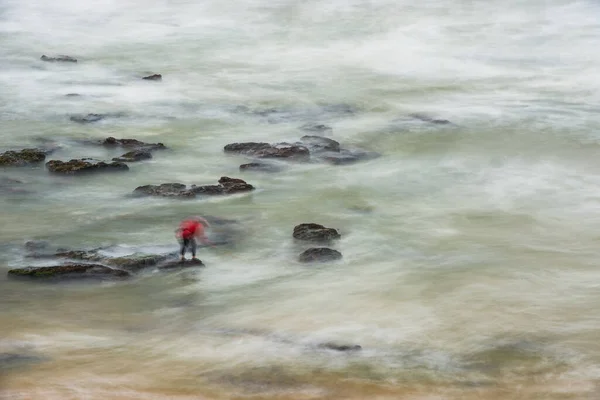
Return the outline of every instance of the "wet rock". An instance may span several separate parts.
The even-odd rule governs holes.
[[[108,115],[104,114],[101,114],[89,113],[91,114],[83,115],[74,115],[70,116],[70,120],[74,122],[85,124],[86,123],[91,123],[99,121],[103,119]]]
[[[248,142],[244,143],[237,143],[229,144],[224,147],[224,151],[227,153],[236,153],[257,158],[276,158],[302,160],[308,159],[310,155],[308,148],[301,145],[296,145],[287,143],[283,143],[272,145],[268,143],[258,142]]]
[[[107,147],[121,147],[147,151],[160,150],[166,149],[166,146],[162,143],[147,143],[134,139],[117,139],[113,137],[108,137],[99,143]]]
[[[321,348],[338,351],[343,352],[347,352],[358,351],[362,349],[361,345],[356,345],[340,344],[332,342],[326,342],[328,343],[323,343],[318,345],[319,348]]]
[[[322,247],[324,248],[312,248],[308,249],[299,255],[299,262],[306,263],[324,262],[328,262],[338,260],[342,258],[342,254],[338,251],[333,249]]]
[[[144,268],[155,266],[166,261],[166,260],[172,256],[169,255],[128,255],[130,256],[118,257],[106,259],[105,263],[111,266],[117,267],[124,270],[132,271],[136,271],[140,270]]]
[[[43,61],[50,62],[67,62],[76,63],[79,61],[75,58],[67,55],[59,55],[55,57],[49,57],[45,55],[42,55],[40,59]]]
[[[56,160],[51,160],[45,164],[50,172],[58,174],[77,175],[81,175],[90,173],[111,172],[120,172],[129,170],[129,167],[125,164],[121,162],[114,162],[106,163],[106,162],[89,159],[73,159],[67,162]]]
[[[277,165],[264,163],[255,162],[253,163],[249,163],[240,165],[240,171],[250,171],[265,172],[272,173],[279,172],[283,169]]]
[[[333,152],[340,152],[340,143],[332,139],[327,138],[322,136],[310,135],[304,135],[300,140],[302,144],[309,148],[311,152],[322,152],[326,151]]]
[[[53,257],[68,259],[74,260],[87,261],[93,261],[95,262],[104,260],[106,257],[99,254],[97,250],[69,250],[61,251],[60,250],[53,254]]]
[[[322,225],[314,223],[306,223],[295,226],[293,232],[293,236],[295,239],[314,242],[328,242],[328,241],[341,238],[341,236],[336,229],[331,228],[327,228]]]
[[[64,265],[41,267],[29,267],[13,269],[8,271],[8,276],[16,278],[21,277],[41,279],[121,279],[129,277],[131,274],[126,271],[111,268],[103,265],[95,264],[68,264]]]
[[[0,154],[0,166],[24,166],[36,164],[43,162],[45,160],[46,154],[44,151],[37,149],[24,149],[19,151],[8,151]]]
[[[81,95],[77,93],[69,93],[64,96],[66,97],[80,97]]]
[[[326,152],[320,155],[320,158],[329,163],[335,165],[346,165],[356,163],[356,162],[372,160],[381,156],[380,153],[361,150],[354,150],[340,149],[340,152]]]
[[[170,183],[158,185],[147,185],[138,187],[134,190],[134,194],[139,195],[169,197],[193,198],[197,195],[226,195],[254,190],[253,186],[240,179],[225,177],[221,177],[219,181],[219,185],[207,185],[199,186],[193,185],[188,189],[185,184],[175,183]]]
[[[303,125],[299,127],[299,129],[307,131],[316,132],[327,132],[332,131],[332,127],[322,124],[311,123],[307,123]]]
[[[245,142],[243,143],[235,143],[229,144],[224,147],[224,151],[227,153],[235,153],[252,156],[257,152],[261,150],[273,147],[269,143],[259,142]]]
[[[33,252],[48,250],[50,244],[48,241],[44,240],[31,240],[26,242],[25,242],[24,246],[26,251]]]
[[[123,162],[133,162],[145,160],[152,158],[152,154],[148,151],[144,150],[135,150],[126,153],[118,157],[112,159],[112,161]]]
[[[202,261],[198,259],[194,260],[190,259],[187,259],[183,261],[179,260],[175,260],[167,262],[158,266],[158,269],[163,270],[168,270],[184,268],[195,267],[203,267],[205,266]]]
[[[142,79],[145,80],[157,81],[161,81],[162,79],[162,75],[160,74],[154,74],[152,75],[143,77]]]
[[[439,119],[433,118],[423,114],[417,113],[416,113],[409,115],[413,118],[426,122],[442,125],[450,124],[451,123],[449,120],[443,119]]]

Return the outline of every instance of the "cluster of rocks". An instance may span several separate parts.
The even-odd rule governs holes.
[[[331,244],[342,237],[337,230],[333,228],[328,228],[322,225],[314,223],[304,223],[294,227],[292,237],[299,241],[322,244]],[[302,263],[327,262],[342,259],[342,254],[338,251],[328,247],[310,247],[301,253],[298,257],[298,261]]]
[[[194,198],[198,196],[228,195],[232,194],[253,191],[254,187],[241,179],[226,177],[221,177],[218,182],[218,185],[206,185],[200,186],[192,185],[188,188],[185,184],[179,183],[165,183],[157,185],[146,185],[137,187],[132,194],[139,196],[174,197],[181,198]]]
[[[335,165],[344,165],[373,159],[379,157],[379,153],[367,151],[360,149],[350,149],[342,148],[339,142],[327,137],[315,135],[306,135],[301,137],[299,141],[294,143],[278,143],[272,144],[264,142],[247,142],[227,144],[224,148],[224,153],[238,154],[246,156],[257,160],[253,162],[240,165],[240,170],[252,170],[268,172],[276,172],[281,169],[271,164],[259,161],[258,160],[286,160],[302,162],[314,161],[315,162],[324,162]]]

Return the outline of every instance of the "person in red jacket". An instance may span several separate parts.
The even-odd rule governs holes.
[[[185,261],[185,253],[188,248],[192,254],[192,260],[196,261],[196,250],[197,244],[196,240],[198,240],[204,244],[211,245],[213,244],[205,237],[205,228],[210,228],[210,224],[203,218],[199,217],[192,217],[181,222],[179,227],[176,231],[176,236],[180,244],[181,248],[180,252],[181,256],[181,261]]]

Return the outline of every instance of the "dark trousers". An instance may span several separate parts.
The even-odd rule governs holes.
[[[187,249],[191,249],[190,250],[194,259],[196,255],[196,250],[197,246],[195,238],[191,237],[193,238],[185,239],[186,238],[180,239],[180,245],[181,247],[180,252],[181,256],[184,256]]]

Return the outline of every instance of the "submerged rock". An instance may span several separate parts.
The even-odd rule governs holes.
[[[436,119],[420,113],[416,113],[409,115],[413,118],[426,122],[442,125],[448,124],[452,123],[448,120],[444,119]]]
[[[134,195],[156,196],[167,197],[193,198],[197,195],[226,195],[254,190],[253,186],[240,179],[225,177],[221,177],[219,181],[219,185],[209,185],[199,186],[193,185],[188,189],[186,185],[179,183],[169,183],[158,185],[147,185],[137,187],[134,191]]]
[[[293,236],[295,239],[314,242],[328,242],[328,241],[341,238],[341,237],[337,230],[332,228],[327,228],[322,225],[314,223],[306,223],[295,226],[293,232]]]
[[[160,74],[155,74],[147,76],[146,76],[141,79],[145,80],[158,81],[162,80],[162,75]]]
[[[79,61],[75,58],[67,55],[59,55],[55,57],[49,57],[45,55],[43,55],[39,58],[43,61],[50,62],[67,62],[76,63]]]
[[[303,125],[299,127],[299,129],[307,131],[316,132],[325,132],[332,131],[332,127],[322,124],[311,123],[307,123]]]
[[[13,269],[8,271],[9,277],[23,277],[45,279],[122,279],[131,275],[126,271],[111,268],[103,265],[95,264],[68,264],[64,265],[41,267],[29,267]]]
[[[342,258],[342,254],[338,251],[333,249],[327,248],[321,247],[323,248],[310,248],[300,254],[298,260],[303,263],[328,262],[338,260]]]
[[[126,153],[118,157],[112,159],[112,161],[123,162],[133,162],[151,159],[153,155],[149,151],[145,150],[135,150]]]
[[[255,162],[253,163],[249,163],[240,165],[239,169],[241,170],[239,171],[250,171],[267,172],[272,173],[279,172],[283,169],[277,165],[264,163]]]
[[[91,114],[83,115],[74,115],[70,116],[70,120],[74,122],[85,124],[86,123],[91,123],[99,121],[103,119],[108,115],[104,114],[101,114],[89,113]]]
[[[323,343],[318,345],[319,348],[321,348],[338,351],[343,352],[358,351],[362,349],[361,345],[356,345],[340,344],[332,342],[326,342],[328,343]]]
[[[106,163],[106,162],[89,159],[73,159],[67,162],[56,160],[51,160],[45,164],[50,172],[58,174],[79,175],[91,173],[108,172],[120,172],[129,170],[129,167],[125,164],[121,162],[114,162]]]
[[[329,163],[335,165],[346,165],[356,163],[356,162],[372,160],[381,156],[380,153],[361,150],[353,150],[341,149],[337,152],[325,152],[320,155],[320,158]]]
[[[0,154],[0,166],[24,166],[36,164],[40,163],[44,161],[46,156],[46,152],[38,149],[24,149],[19,151],[8,151]]]
[[[323,152],[321,151],[340,152],[340,143],[332,139],[321,136],[313,135],[306,135],[300,138],[302,144],[309,148],[311,152]]]
[[[147,143],[134,139],[117,139],[113,137],[108,137],[99,143],[107,147],[120,147],[129,148],[137,150],[144,151],[163,150],[167,147],[162,143]]]
[[[286,143],[281,143],[273,145],[261,142],[247,142],[245,143],[235,143],[229,144],[224,147],[224,151],[227,153],[236,153],[257,158],[279,158],[284,159],[307,160],[310,155],[308,148],[301,145],[297,145]]]

